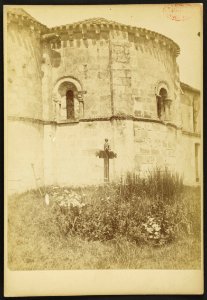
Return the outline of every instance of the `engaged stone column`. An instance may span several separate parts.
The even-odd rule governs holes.
[[[61,102],[60,95],[58,93],[54,92],[52,95],[52,100],[54,105],[52,106],[54,107],[53,114],[53,119],[56,121],[60,120],[60,108]]]
[[[77,96],[79,103],[79,117],[80,119],[84,117],[84,103],[82,95],[83,94],[79,92]]]

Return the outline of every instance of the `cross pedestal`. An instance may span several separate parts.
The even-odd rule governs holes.
[[[104,182],[109,182],[109,160],[117,157],[117,154],[110,150],[109,151],[109,147],[106,148],[104,145],[105,150],[101,150],[97,152],[97,156],[104,159]]]

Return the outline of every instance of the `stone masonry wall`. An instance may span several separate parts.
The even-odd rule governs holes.
[[[51,80],[47,87],[48,91],[47,96],[52,106],[52,92],[56,83],[63,78],[73,78],[79,82],[84,92],[83,96],[84,106],[84,118],[106,117],[111,115],[111,94],[110,85],[109,62],[109,50],[108,41],[102,37],[100,40],[91,39],[83,40],[82,38],[78,38],[71,41],[67,40],[62,42],[60,47],[54,46],[50,56],[50,64],[52,65],[51,72]],[[50,109],[49,119],[52,119],[52,109]]]
[[[42,83],[41,60],[41,56],[40,35],[35,30],[25,26],[23,27],[16,23],[12,22],[8,24],[7,45],[7,86],[8,116],[18,116],[38,119],[42,119],[42,93],[41,89]]]
[[[132,74],[131,76],[130,55],[130,51],[128,37],[128,33],[117,30],[112,30],[110,33],[110,47],[111,67],[110,65],[111,71],[111,82],[113,90],[112,97],[114,115],[118,115],[122,114],[125,115],[133,115],[133,102],[131,88],[131,82]]]
[[[200,137],[193,136],[188,134],[183,134],[182,136],[181,145],[182,167],[182,171],[184,175],[184,183],[190,185],[195,185],[196,183],[196,166],[195,149],[195,143],[199,144],[198,160],[198,164],[199,182],[197,182],[197,184],[200,184],[202,179],[202,154],[201,149],[202,151],[202,146]]]
[[[167,167],[172,170],[179,171],[177,167],[177,148],[181,141],[179,133],[175,128],[160,123],[146,122],[134,122],[135,153],[135,172],[146,172],[156,167]]]
[[[8,126],[9,137],[7,146],[9,150],[8,179],[9,192],[19,192],[36,187],[35,176],[39,185],[78,185],[103,183],[103,159],[96,157],[96,152],[103,149],[104,139],[108,138],[112,149],[118,156],[110,161],[110,180],[117,180],[128,172],[135,172],[143,174],[156,166],[165,167],[184,175],[184,183],[189,184],[195,184],[195,143],[199,143],[199,134],[193,134],[193,116],[192,97],[187,94],[180,96],[179,68],[176,62],[177,49],[173,42],[144,29],[132,29],[108,24],[92,27],[77,26],[65,28],[46,29],[46,35],[34,26],[21,26],[21,22],[12,20],[8,25],[7,52],[8,61],[7,77],[8,115],[9,119]],[[59,82],[70,81],[78,84],[84,111],[80,118],[75,120],[58,120],[56,113],[56,98],[55,90]],[[167,123],[159,120],[157,114],[156,94],[160,83],[164,84],[168,92],[168,97],[171,101],[170,118]],[[32,168],[33,163],[35,174]]]
[[[6,142],[8,153],[8,165],[7,169],[8,189],[8,193],[18,192],[22,192],[28,189],[36,188],[35,178],[33,173],[32,164],[34,164],[34,168],[39,185],[43,185],[44,181],[43,158],[43,135],[42,110],[42,93],[41,89],[42,83],[41,58],[41,52],[40,33],[38,29],[35,25],[30,23],[30,20],[14,15],[10,18],[8,14],[7,41],[6,58],[7,56],[6,82],[7,92],[5,101],[7,110],[8,121],[7,126],[8,138]]]
[[[109,34],[103,35],[98,39],[90,37],[83,39],[81,35],[74,34],[72,39],[61,33],[61,44],[56,43],[52,44],[53,54],[57,60],[54,60],[50,54],[50,67],[48,64],[48,72],[53,74],[49,79],[48,91],[52,90],[58,80],[64,78],[74,78],[79,81],[84,92],[84,118],[109,117],[114,115],[143,117],[157,119],[155,90],[156,84],[164,78],[169,87],[170,94],[173,98],[172,117],[173,119],[173,107],[176,107],[178,100],[175,96],[175,84],[177,80],[176,72],[177,68],[175,58],[170,51],[158,44],[154,44],[143,38],[140,39],[141,43],[130,40],[128,33],[118,30],[111,30]],[[110,138],[112,148],[118,155],[116,159],[110,162],[110,169],[114,179],[129,171],[145,170],[157,162],[162,165],[165,163],[172,168],[175,163],[176,153],[175,139],[171,138],[173,129],[169,128],[162,124],[135,122],[125,119],[112,119],[111,121],[89,122],[72,123],[57,125],[55,147],[52,143],[49,152],[52,153],[56,148],[55,161],[46,157],[48,167],[55,164],[54,170],[58,171],[55,177],[60,184],[67,183],[67,179],[73,183],[95,182],[103,180],[103,163],[94,165],[95,153],[98,148],[99,141],[102,150],[105,137]],[[135,108],[137,103],[141,105],[139,114]],[[145,134],[144,145],[138,142]],[[82,154],[82,148],[87,150],[88,155]],[[69,151],[65,158],[65,148]],[[98,131],[100,126],[102,134]]]
[[[130,44],[131,74],[132,81],[131,82],[132,95],[134,106],[134,110],[133,112],[136,117],[157,118],[156,96],[155,91],[157,86],[160,82],[164,82],[168,87],[169,90],[168,97],[172,99],[170,121],[177,124],[177,117],[175,109],[179,103],[179,99],[176,95],[177,88],[176,86],[177,82],[176,71],[176,61],[170,50],[160,44],[145,38],[139,38],[137,42],[132,41]]]
[[[76,33],[71,40],[68,35],[61,35],[61,44],[52,45],[55,62],[50,54],[50,66],[51,74],[48,87],[50,91],[57,81],[63,78],[74,78],[80,82],[83,91],[87,91],[84,95],[84,118],[88,120],[89,124],[83,122],[58,125],[56,129],[56,146],[52,145],[49,152],[56,151],[54,157],[58,158],[47,162],[47,166],[56,165],[53,170],[57,170],[55,177],[60,185],[69,182],[76,184],[99,182],[103,181],[103,163],[95,163],[95,151],[103,147],[104,138],[108,137],[113,149],[117,154],[117,158],[110,162],[111,178],[115,179],[129,171],[144,173],[154,167],[167,167],[182,174],[183,147],[181,131],[179,127],[181,123],[181,112],[183,107],[180,102],[180,93],[179,70],[176,61],[176,56],[172,49],[162,42],[148,38],[145,34],[135,38],[127,32],[115,29],[97,39],[90,36],[84,39]],[[166,125],[158,120],[156,102],[156,88],[159,82],[164,82],[168,89],[168,97],[172,100],[170,122],[176,125]],[[111,121],[90,122],[90,118],[114,116],[126,117],[134,116],[135,120],[111,118]],[[69,152],[66,158],[64,154],[66,148]],[[143,122],[140,118],[144,118]]]

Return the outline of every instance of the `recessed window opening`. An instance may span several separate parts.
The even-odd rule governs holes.
[[[73,90],[68,90],[66,93],[66,105],[67,119],[74,119],[75,117],[74,102],[74,94]]]
[[[82,87],[78,80],[75,79],[71,77],[65,77],[57,81],[57,82],[54,87],[52,95],[53,104],[54,112],[55,119],[62,122],[67,121],[67,123],[74,122],[74,121],[78,122],[80,119],[84,117],[84,101],[83,96],[86,92],[85,90],[83,93]]]
[[[79,102],[77,98],[77,89],[75,85],[73,83],[69,82],[65,81],[67,82],[63,82],[59,87],[58,91],[60,95],[61,99],[60,107],[61,117],[62,120],[66,119],[69,120],[73,120],[78,118],[79,116]]]
[[[165,88],[161,88],[159,92],[159,95],[157,95],[157,115],[159,119],[162,119],[163,115],[165,111],[165,107],[164,102],[168,95],[167,94],[167,90]]]

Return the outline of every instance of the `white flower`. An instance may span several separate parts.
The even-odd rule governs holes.
[[[73,206],[74,207],[82,207],[82,204],[76,199],[71,199],[70,201],[69,199],[69,204]]]
[[[153,231],[153,229],[148,227],[147,226],[147,231],[150,233],[154,232]]]
[[[162,228],[157,224],[155,223],[151,226],[157,231],[158,231]]]
[[[60,204],[60,206],[66,206],[66,203],[63,201],[61,201]]]

